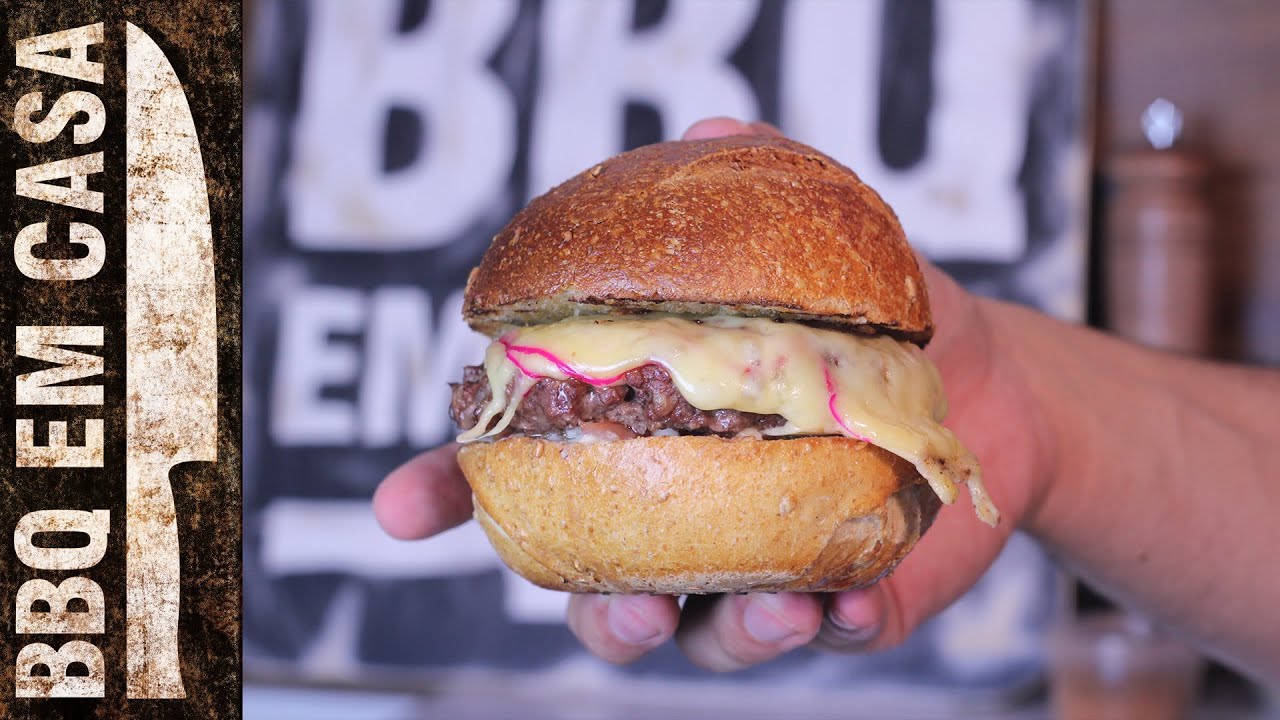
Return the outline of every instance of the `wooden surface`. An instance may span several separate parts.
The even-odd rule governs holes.
[[[1098,0],[1099,52],[1097,107],[1097,166],[1101,171],[1119,151],[1144,145],[1138,117],[1154,98],[1164,96],[1182,108],[1186,118],[1183,146],[1203,152],[1213,165],[1210,198],[1215,215],[1217,355],[1280,364],[1280,2],[1267,0]]]

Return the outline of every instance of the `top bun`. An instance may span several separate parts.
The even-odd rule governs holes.
[[[575,315],[626,312],[668,312],[689,315],[734,314],[813,323],[846,330],[882,333],[923,345],[932,336],[932,321],[923,277],[897,217],[884,201],[852,171],[808,146],[778,137],[732,136],[712,139],[658,143],[618,155],[535,198],[502,229],[467,282],[464,306],[466,322],[483,333],[498,334],[505,326],[550,323]]]

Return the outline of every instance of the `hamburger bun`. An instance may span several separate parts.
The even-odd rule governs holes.
[[[466,285],[463,314],[470,326],[493,336],[509,325],[543,324],[582,314],[617,312],[667,312],[685,315],[735,314],[813,323],[848,330],[882,333],[924,345],[932,335],[932,321],[923,276],[895,213],[849,169],[810,147],[783,138],[732,136],[713,139],[659,143],[620,154],[578,175],[532,201],[500,231]]]
[[[457,459],[472,487],[476,517],[505,564],[541,587],[574,592],[683,594],[755,591],[836,591],[873,584],[898,563],[930,525],[942,503],[909,463],[875,446],[841,437],[813,437],[763,441],[694,437],[644,437],[610,442],[568,443],[531,438],[516,438],[466,445]]]

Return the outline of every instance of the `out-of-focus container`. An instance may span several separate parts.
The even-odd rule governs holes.
[[[1055,717],[1061,720],[1177,720],[1188,717],[1195,702],[1203,661],[1190,647],[1156,631],[1148,622],[1122,612],[1080,617],[1056,628],[1049,635],[1051,697]]]
[[[1150,346],[1187,353],[1205,353],[1212,345],[1213,286],[1213,235],[1212,216],[1206,193],[1207,164],[1200,156],[1172,147],[1181,129],[1181,116],[1171,103],[1156,101],[1143,116],[1144,126],[1152,148],[1119,154],[1107,168],[1114,190],[1106,220],[1105,266],[1108,325],[1115,333]]]

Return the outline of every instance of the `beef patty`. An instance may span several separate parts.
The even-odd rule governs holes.
[[[577,380],[559,380],[547,378],[538,381],[523,398],[510,424],[499,436],[519,433],[534,436],[559,433],[586,423],[616,423],[641,436],[651,435],[660,430],[674,430],[682,434],[709,434],[732,436],[749,429],[764,430],[785,425],[785,418],[776,414],[765,415],[728,409],[701,410],[688,403],[675,387],[668,371],[658,365],[647,365],[625,373],[618,384],[605,387],[594,386]],[[484,369],[479,366],[464,367],[462,382],[452,384],[451,417],[462,429],[469,430],[477,424],[480,414],[492,396]]]

